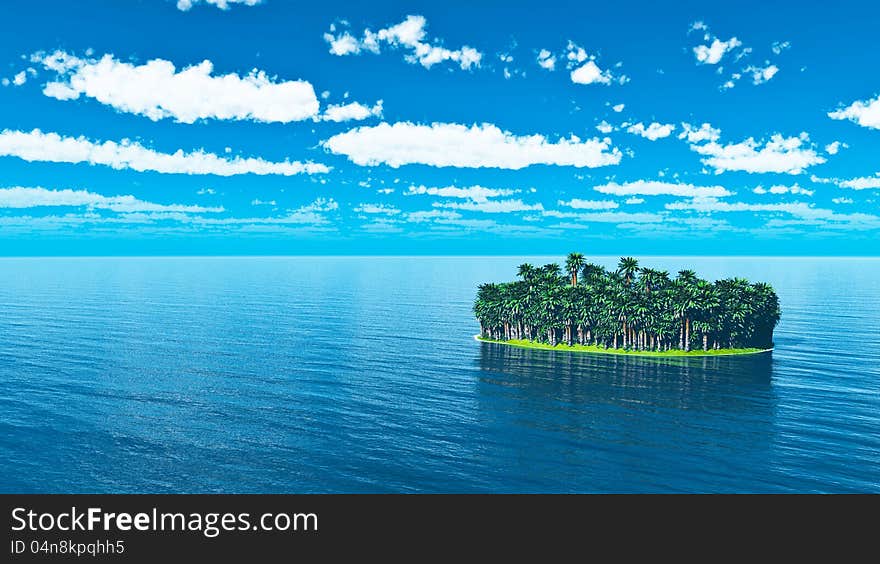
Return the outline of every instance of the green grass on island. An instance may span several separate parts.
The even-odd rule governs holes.
[[[729,349],[717,349],[684,351],[679,349],[673,349],[664,351],[634,350],[607,348],[602,346],[577,344],[569,345],[563,343],[555,345],[522,339],[502,340],[492,339],[476,336],[478,341],[532,349],[582,353],[610,354],[615,355],[669,357],[693,357],[714,356],[745,355],[762,353],[772,351],[772,349],[751,348]]]

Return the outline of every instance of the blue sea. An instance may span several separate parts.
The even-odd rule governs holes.
[[[643,257],[641,265],[672,270],[692,267],[704,278],[739,276],[772,283],[781,299],[782,314],[773,355],[695,359],[655,359],[526,350],[475,341],[471,305],[478,282],[512,280],[517,263],[561,261],[562,257],[288,258],[0,258],[0,492],[272,493],[359,492],[880,492],[880,259]],[[589,257],[609,267],[617,257]]]

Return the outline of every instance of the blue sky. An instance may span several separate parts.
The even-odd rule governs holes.
[[[880,230],[880,36],[880,9],[875,2],[844,2],[831,8],[792,2],[738,2],[735,8],[718,3],[580,2],[323,2],[313,6],[281,0],[175,0],[40,2],[5,3],[0,44],[0,255],[222,254],[552,254],[576,250],[601,254],[691,254],[876,255]]]

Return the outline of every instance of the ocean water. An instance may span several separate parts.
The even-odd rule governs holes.
[[[0,492],[230,492],[880,492],[880,259],[643,257],[642,264],[674,271],[690,266],[707,279],[737,275],[774,284],[783,310],[773,355],[700,359],[631,358],[524,350],[474,341],[477,325],[470,310],[477,283],[511,279],[519,262],[545,263],[562,257],[318,258],[144,258],[0,259]],[[602,256],[595,261],[612,266],[617,259]]]

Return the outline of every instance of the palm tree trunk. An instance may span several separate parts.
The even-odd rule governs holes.
[[[708,333],[703,333],[703,350],[706,351],[708,350]]]
[[[685,351],[690,351],[690,319],[686,317],[685,322]]]

